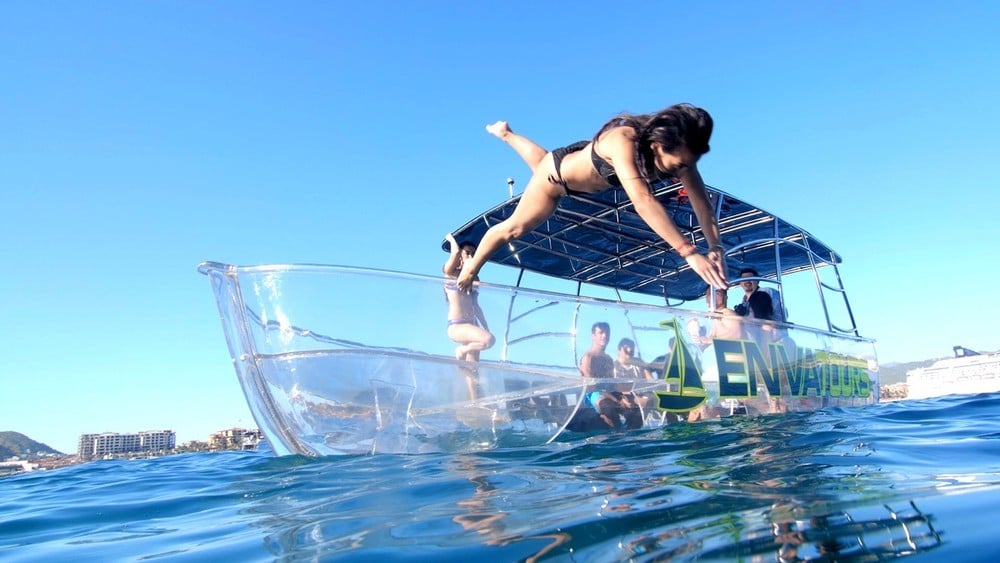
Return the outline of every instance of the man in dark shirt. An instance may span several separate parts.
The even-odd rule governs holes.
[[[739,283],[744,291],[743,301],[733,309],[742,316],[746,316],[751,313],[756,318],[781,322],[787,322],[785,311],[779,293],[775,290],[770,288],[762,289],[757,279],[745,279]],[[761,277],[754,268],[743,268],[740,273],[740,278],[752,278]]]

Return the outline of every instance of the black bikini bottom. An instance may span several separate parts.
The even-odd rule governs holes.
[[[562,178],[561,171],[561,164],[564,157],[571,153],[580,151],[588,145],[591,141],[579,141],[568,146],[552,150],[555,173],[555,178],[549,177],[549,181],[562,186],[568,195],[581,194],[586,193],[569,188],[567,182]]]

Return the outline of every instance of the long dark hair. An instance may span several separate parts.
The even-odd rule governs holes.
[[[655,166],[655,160],[651,146],[652,142],[659,142],[668,153],[685,146],[698,157],[710,151],[709,141],[713,128],[713,120],[706,110],[687,103],[681,103],[652,114],[635,114],[623,113],[608,121],[593,138],[595,142],[605,132],[616,127],[627,126],[636,130],[636,165],[644,180],[649,183],[661,175]]]
[[[774,311],[772,301],[769,295],[761,291],[756,291],[751,295],[747,301],[749,308],[753,313],[754,318],[765,320],[774,320],[773,315]]]

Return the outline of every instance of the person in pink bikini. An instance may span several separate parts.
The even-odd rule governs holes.
[[[458,243],[452,234],[448,233],[445,237],[450,246],[450,255],[442,269],[447,279],[444,286],[448,307],[447,335],[453,341],[459,344],[455,350],[455,359],[473,362],[479,362],[480,352],[493,346],[496,338],[491,334],[484,314],[478,302],[478,292],[474,290],[470,292],[460,291],[455,282],[464,264],[476,251],[476,246],[470,242]]]

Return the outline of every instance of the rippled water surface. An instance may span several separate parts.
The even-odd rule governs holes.
[[[0,561],[100,560],[424,560],[487,561],[732,560],[755,561],[912,559],[950,561],[992,561],[1000,554],[996,536],[1000,519],[1000,395],[977,395],[885,404],[873,407],[668,426],[660,429],[478,454],[325,458],[275,457],[263,452],[200,453],[137,461],[103,461],[0,479]]]

